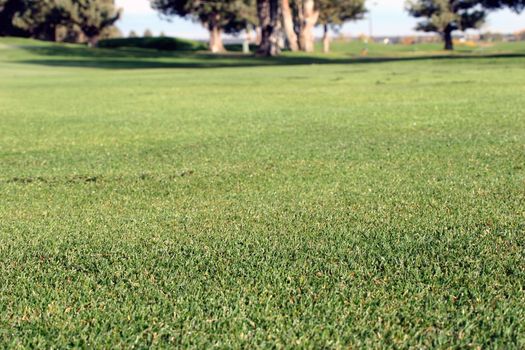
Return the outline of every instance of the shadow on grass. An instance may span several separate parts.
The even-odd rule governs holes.
[[[402,61],[411,61],[453,59],[482,59],[525,58],[525,54],[521,53],[480,54],[463,54],[465,53],[430,55],[423,54],[415,56],[370,57],[350,56],[328,56],[324,57],[312,55],[296,54],[285,54],[279,57],[263,58],[233,53],[218,55],[203,53],[173,52],[164,52],[151,50],[130,48],[126,49],[90,49],[83,47],[61,46],[22,46],[21,48],[43,58],[22,61],[22,63],[58,67],[76,67],[110,69],[144,69],[167,68],[203,68],[277,66],[308,65],[374,63]]]

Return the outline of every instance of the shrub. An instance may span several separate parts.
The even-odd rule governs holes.
[[[242,52],[243,50],[243,45],[241,44],[224,44],[225,48],[227,51],[236,52]],[[254,52],[257,50],[258,46],[259,45],[254,44],[250,44],[249,46],[250,52]]]
[[[152,49],[164,51],[191,51],[206,50],[206,44],[200,42],[168,37],[146,37],[144,38],[123,38],[102,40],[98,43],[98,47],[105,48],[120,48],[124,47],[131,48],[135,48]]]

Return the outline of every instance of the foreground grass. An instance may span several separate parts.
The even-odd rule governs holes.
[[[0,346],[51,348],[167,347],[224,348],[261,347],[292,348],[412,348],[525,348],[525,114],[525,66],[523,57],[490,57],[402,60],[382,63],[352,62],[334,54],[329,62],[317,60],[315,65],[301,64],[289,57],[268,63],[240,57],[168,56],[133,51],[88,51],[74,47],[56,47],[8,39],[0,42]],[[214,60],[216,68],[192,69]]]

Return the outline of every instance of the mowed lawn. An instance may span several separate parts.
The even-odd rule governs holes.
[[[0,348],[9,348],[279,348],[517,348],[525,348],[525,44],[508,44],[500,51],[473,51],[446,57],[441,53],[396,51],[390,59],[358,58],[359,51],[316,56],[290,55],[267,61],[237,56],[215,58],[199,54],[165,54],[135,50],[107,51],[7,39],[0,40]]]

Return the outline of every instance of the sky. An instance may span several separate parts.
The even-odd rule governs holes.
[[[156,35],[162,32],[167,35],[196,39],[206,39],[208,35],[206,31],[200,24],[175,17],[169,22],[158,15],[149,5],[149,0],[116,0],[117,5],[124,10],[123,17],[117,24],[125,36],[132,30],[139,34],[143,33],[146,29],[150,29]],[[381,36],[390,35],[408,35],[415,34],[414,28],[416,20],[408,15],[404,10],[405,0],[368,0],[367,5],[369,12],[367,19],[346,24],[342,31],[346,34],[355,35],[368,34],[370,25],[369,15],[371,18],[373,35]],[[521,29],[525,29],[525,13],[518,15],[508,10],[502,10],[490,14],[487,22],[481,30],[496,32],[511,33]]]

